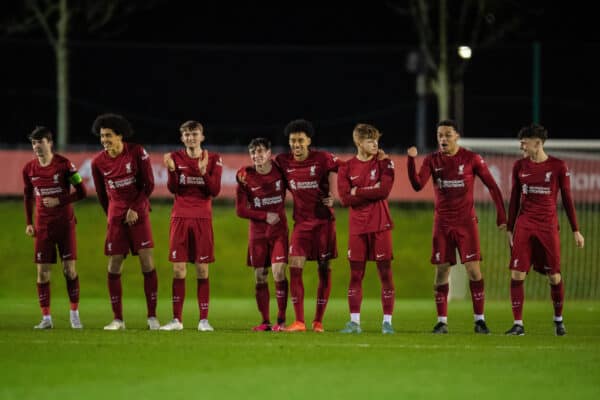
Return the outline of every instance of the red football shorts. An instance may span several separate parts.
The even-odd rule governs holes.
[[[112,220],[108,222],[106,239],[105,244],[105,255],[126,255],[131,251],[132,255],[137,255],[141,249],[152,248],[154,247],[150,220],[148,215],[144,215],[139,217],[138,221],[132,225],[125,224],[122,220]]]
[[[317,224],[312,223],[308,224],[304,223],[296,224],[294,227],[291,238],[291,243],[289,251],[289,256],[297,256],[306,257],[307,260],[318,260],[322,261],[337,258],[337,247],[336,238],[335,221],[325,220]]]
[[[171,219],[169,238],[169,261],[174,262],[185,262],[207,264],[215,261],[214,254],[214,242],[212,220],[204,218],[180,218],[176,217]]]
[[[393,260],[392,241],[391,230],[384,230],[386,231],[375,232],[353,235],[349,235],[348,248],[348,259],[351,261],[374,261]]]
[[[288,242],[287,231],[270,238],[260,238],[249,240],[247,256],[247,265],[256,268],[265,268],[277,263],[283,263],[287,264],[288,260]]]
[[[480,245],[477,221],[475,217],[470,224],[453,225],[434,223],[433,231],[432,250],[431,263],[436,265],[441,264],[457,265],[456,252],[457,248],[462,263],[474,261],[481,261]]]
[[[34,263],[39,264],[56,264],[57,260],[56,252],[57,248],[60,256],[63,261],[77,259],[76,240],[76,228],[75,230],[76,221],[72,220],[65,224],[61,222],[54,221],[43,226],[36,226],[35,229],[36,234],[35,238],[34,247],[35,252],[34,257]]]
[[[513,238],[513,244],[509,269],[524,272],[529,272],[532,265],[536,272],[543,274],[553,274],[560,273],[560,247],[559,234],[558,230],[541,231],[531,227],[524,227],[516,224]]]

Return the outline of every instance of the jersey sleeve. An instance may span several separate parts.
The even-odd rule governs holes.
[[[73,192],[69,190],[68,193],[59,196],[59,200],[61,205],[63,205],[75,202],[87,197],[87,190],[82,178],[79,174],[77,169],[73,163],[65,159],[66,167],[66,178],[69,183],[69,189],[71,185],[76,190]]]
[[[24,187],[24,205],[26,220],[27,225],[32,225],[33,221],[33,216],[34,200],[33,191],[34,189],[29,178],[28,173],[28,166],[25,166],[22,171],[22,175]]]
[[[139,191],[137,196],[131,201],[128,207],[134,210],[135,205],[142,202],[142,197],[149,198],[154,189],[155,184],[152,166],[150,156],[143,147],[139,146],[137,152],[138,154],[135,155],[138,168],[136,179],[137,185]]]
[[[338,171],[337,187],[341,202],[344,207],[359,206],[368,202],[356,196],[351,195],[351,191],[352,187],[348,175],[348,166],[345,162],[344,164],[340,165]]]
[[[416,171],[416,164],[415,157],[407,156],[407,167],[408,177],[410,181],[411,185],[415,191],[419,191],[425,186],[431,175],[430,160],[430,156],[427,156],[424,160],[418,173]]]
[[[473,159],[473,164],[472,168],[475,173],[481,180],[488,189],[496,208],[497,218],[496,222],[498,227],[499,226],[507,223],[505,207],[501,192],[496,182],[483,159],[479,155],[475,155]]]
[[[381,171],[379,187],[373,186],[358,188],[356,192],[356,196],[363,199],[372,200],[382,200],[387,199],[392,189],[395,176],[393,160],[381,160],[379,163]]]
[[[247,187],[247,183],[242,181],[241,179],[245,179],[246,176],[244,167],[237,172],[236,177],[237,182],[236,195],[236,214],[241,218],[257,220],[261,221],[265,221],[267,217],[267,211],[260,211],[251,209],[248,197]]]
[[[221,189],[222,164],[222,158],[218,155],[214,154],[216,155],[209,160],[210,164],[210,168],[207,168],[205,175],[203,175],[209,195],[215,197],[218,195]]]
[[[513,165],[512,176],[512,185],[510,197],[508,217],[507,230],[511,232],[513,231],[517,216],[520,208],[521,192],[521,185],[519,179],[519,165],[518,161]]]
[[[173,160],[175,167],[176,168],[172,171],[167,168],[167,188],[171,194],[178,194],[179,184],[177,169],[177,162],[175,156],[174,158],[174,153],[171,153],[171,157]]]
[[[570,182],[570,173],[565,163],[561,162],[558,173],[558,180],[561,193],[561,197],[563,205],[569,221],[571,228],[573,232],[579,231],[574,204],[571,193]]]
[[[92,176],[94,183],[98,199],[103,209],[106,214],[108,213],[108,197],[103,176],[101,172],[94,161],[92,161],[91,168],[92,172]]]

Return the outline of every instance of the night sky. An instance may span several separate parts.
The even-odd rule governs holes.
[[[383,146],[400,151],[414,143],[416,105],[415,76],[406,69],[406,55],[417,48],[417,37],[410,17],[396,14],[385,2],[360,2],[356,5],[334,2],[257,5],[237,5],[225,2],[158,2],[155,6],[114,21],[103,32],[88,33],[81,21],[74,26],[71,50],[71,134],[73,144],[97,146],[97,139],[90,134],[90,125],[97,114],[110,111],[124,114],[134,125],[136,140],[150,146],[177,142],[179,124],[188,119],[200,120],[206,127],[207,143],[245,146],[252,136],[269,136],[277,146],[286,144],[281,131],[289,120],[302,117],[314,121],[317,131],[316,146],[351,147],[351,128],[358,122],[370,122],[384,131]],[[600,138],[595,117],[598,108],[597,93],[600,88],[595,59],[600,47],[592,14],[584,10],[548,8],[547,2],[506,2],[505,12],[492,16],[489,23],[499,23],[518,13],[528,22],[504,37],[493,47],[476,52],[465,74],[465,137],[513,137],[521,126],[532,121],[532,42],[539,41],[542,49],[541,122],[549,128],[551,137]],[[28,145],[25,137],[35,125],[43,124],[55,129],[55,71],[52,51],[40,31],[1,38],[0,95],[4,125],[0,142],[3,146]],[[429,98],[428,123],[432,139],[437,118],[434,97]]]

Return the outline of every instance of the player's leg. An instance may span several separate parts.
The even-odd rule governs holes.
[[[521,228],[517,224],[513,237],[513,246],[511,252],[511,258],[509,266],[511,274],[510,292],[513,317],[513,326],[505,332],[508,335],[521,336],[525,334],[523,319],[523,308],[525,295],[524,288],[524,282],[531,265],[531,258],[532,250],[529,233],[525,229]]]
[[[83,326],[80,319],[78,305],[79,307],[79,297],[80,291],[79,280],[75,265],[76,264],[75,260],[63,260],[63,272],[65,277],[68,295],[70,303],[70,321],[72,329],[81,329]]]
[[[271,261],[273,277],[275,283],[276,297],[278,307],[277,324],[272,327],[272,330],[277,331],[285,330],[286,315],[288,296],[288,281],[286,278],[286,267],[288,260],[288,236],[286,231],[284,234],[280,235],[272,241],[271,252]]]
[[[269,304],[270,300],[270,296],[267,278],[268,278],[268,268],[264,267],[257,267],[254,269],[255,275],[255,296],[257,307],[262,318],[262,323],[252,329],[255,331],[270,331],[271,329]]]
[[[121,276],[124,258],[130,252],[129,241],[127,230],[123,223],[119,221],[109,221],[107,229],[104,252],[108,256],[107,281],[110,300],[113,313],[113,321],[104,327],[105,330],[118,330],[125,329],[122,307],[122,289]]]
[[[367,234],[361,234],[359,235],[350,235],[348,242],[348,257],[350,269],[350,279],[348,287],[348,304],[350,315],[350,320],[340,332],[343,333],[361,333],[360,320],[360,311],[363,297],[362,288],[362,282],[365,274],[367,255]]]
[[[209,264],[205,263],[196,263],[197,283],[197,297],[199,309],[199,318],[198,331],[213,331],[214,329],[208,321],[208,317],[210,293],[209,274]]]
[[[435,300],[437,315],[437,323],[434,327],[432,333],[441,334],[448,333],[447,320],[448,297],[449,289],[449,276],[451,267],[449,263],[444,264],[439,264],[435,266],[434,291]]]
[[[458,250],[465,267],[469,281],[475,323],[474,328],[474,332],[482,334],[489,334],[489,330],[485,322],[484,309],[485,300],[484,281],[481,271],[480,264],[481,259],[479,234],[476,220],[470,224],[465,226],[457,227],[455,232]]]
[[[154,266],[153,255],[153,248],[144,248],[138,250],[139,260],[144,279],[144,290],[147,307],[147,321],[148,329],[153,330],[157,330],[160,328],[160,324],[156,316],[158,285],[157,273]]]
[[[540,234],[539,240],[540,242],[540,250],[543,254],[545,263],[544,264],[547,268],[547,274],[550,285],[550,291],[554,312],[553,320],[554,322],[555,334],[558,336],[564,336],[566,332],[563,320],[563,308],[565,293],[560,267],[560,244],[558,231],[553,231],[546,234]]]
[[[290,326],[286,327],[286,331],[306,331],[304,311],[304,288],[302,275],[307,256],[311,254],[312,245],[310,232],[301,231],[297,224],[292,232],[289,250],[290,282],[290,296],[292,304],[294,308],[295,316],[295,320]]]
[[[391,230],[371,234],[373,244],[374,256],[377,265],[378,273],[381,284],[381,299],[383,312],[382,331],[383,334],[391,334],[395,333],[392,324],[392,316],[394,308],[395,298],[395,289],[393,279],[391,264],[391,260],[393,259],[392,246]]]
[[[50,309],[50,296],[51,298],[50,284],[51,264],[37,264],[37,288],[39,305],[42,315],[42,319],[39,324],[35,325],[33,329],[49,329],[53,328],[53,324]]]
[[[318,227],[314,233],[313,240],[316,240],[317,248],[318,275],[319,279],[317,290],[317,298],[315,316],[312,326],[314,332],[324,332],[322,322],[331,291],[331,271],[330,260],[337,257],[337,250],[335,224],[334,221],[328,221]]]
[[[285,327],[288,293],[288,283],[285,272],[286,267],[286,263],[273,263],[272,266],[273,277],[275,284],[276,294],[276,298],[278,306],[277,323],[271,328],[275,331],[279,331],[285,329]]]
[[[160,327],[160,330],[169,331],[183,329],[182,313],[185,299],[185,281],[187,268],[187,261],[192,259],[188,253],[189,238],[187,232],[187,228],[185,225],[185,219],[181,218],[172,218],[169,230],[169,260],[173,266],[172,293],[172,309],[173,319],[166,324]]]
[[[80,288],[79,278],[76,269],[76,260],[77,256],[76,247],[75,223],[74,222],[66,226],[58,246],[60,256],[63,261],[63,273],[65,277],[68,295],[70,303],[70,321],[72,329],[81,329],[83,326],[80,319],[78,307],[79,306]]]

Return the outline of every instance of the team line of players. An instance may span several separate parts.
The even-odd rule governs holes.
[[[387,200],[394,181],[394,162],[377,146],[381,133],[371,124],[356,124],[352,134],[358,153],[344,163],[328,152],[310,148],[315,132],[311,122],[302,119],[289,122],[283,131],[289,142],[290,152],[272,157],[269,139],[253,138],[248,147],[252,164],[237,172],[236,215],[249,220],[247,264],[255,270],[255,298],[262,319],[255,331],[306,331],[302,272],[306,261],[317,261],[318,282],[316,308],[311,327],[314,332],[324,332],[323,319],[331,289],[330,260],[337,257],[333,188],[336,182],[341,204],[349,209],[348,259],[350,266],[348,297],[350,320],[340,332],[351,334],[361,333],[362,282],[368,261],[375,261],[381,284],[382,334],[394,334],[392,323],[395,295],[391,263],[393,257],[391,232],[394,227]],[[484,315],[484,281],[480,267],[481,256],[473,190],[476,175],[485,184],[496,207],[498,228],[507,231],[511,251],[510,270],[510,292],[514,324],[505,334],[523,335],[524,280],[531,267],[548,277],[554,312],[554,333],[561,336],[566,333],[562,316],[565,289],[561,278],[557,207],[559,190],[577,248],[584,245],[570,191],[569,172],[564,162],[545,153],[546,129],[536,123],[520,129],[518,136],[523,157],[514,163],[508,219],[501,192],[481,156],[458,145],[459,133],[455,123],[448,119],[437,123],[438,151],[426,156],[417,172],[415,147],[408,148],[407,169],[412,188],[419,192],[431,177],[434,187],[434,220],[431,263],[435,266],[434,295],[438,318],[432,333],[448,333],[447,311],[450,267],[457,264],[457,251],[468,273],[474,316],[474,332],[489,334]],[[182,330],[187,262],[196,266],[200,332],[214,330],[208,321],[209,301],[209,265],[215,261],[212,219],[212,199],[220,193],[222,166],[220,155],[202,149],[204,129],[198,121],[187,121],[179,128],[184,149],[163,155],[168,172],[168,189],[174,196],[169,235],[169,259],[173,266],[172,296],[173,320],[161,326],[156,316],[158,282],[152,252],[154,245],[149,215],[154,182],[150,158],[142,146],[126,141],[134,133],[129,122],[118,114],[102,114],[95,119],[92,129],[104,148],[92,160],[92,174],[99,201],[108,218],[104,251],[108,258],[107,284],[114,318],[104,330],[124,330],[121,276],[123,261],[128,254],[138,255],[144,279],[148,328],[152,330]],[[83,328],[79,315],[79,281],[75,266],[77,255],[73,202],[86,197],[86,190],[74,164],[52,150],[52,132],[39,126],[29,135],[35,156],[23,169],[26,234],[35,238],[34,261],[37,265],[37,287],[42,319],[35,329],[53,328],[50,310],[50,269],[57,261],[57,251],[62,260],[70,304],[71,328]],[[275,324],[270,319],[268,269],[273,273],[278,310]],[[294,227],[289,242],[285,206],[286,190],[292,194]],[[294,308],[295,321],[286,326],[286,313],[288,296]],[[290,279],[285,278],[288,263]]]

